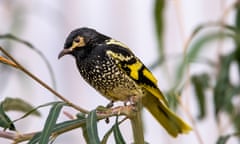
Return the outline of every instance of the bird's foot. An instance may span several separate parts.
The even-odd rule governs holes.
[[[112,108],[114,105],[114,101],[112,99],[106,106],[106,108]]]
[[[112,100],[111,99],[110,104],[109,102],[106,106],[107,110],[108,108],[112,108],[114,105],[114,101]],[[107,124],[111,121],[110,120],[108,116],[105,120],[105,121]]]
[[[131,106],[131,107],[133,111],[137,111],[137,105],[139,102],[139,97],[137,96],[133,96],[129,97],[130,98],[126,101],[124,101],[124,106]]]

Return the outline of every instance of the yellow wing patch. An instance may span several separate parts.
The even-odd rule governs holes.
[[[130,64],[125,65],[129,68],[130,72],[130,77],[131,77],[136,80],[140,79],[139,78],[139,70],[142,68],[143,64],[138,60],[137,59],[136,63]],[[135,57],[131,55],[132,56],[124,56],[120,53],[116,53],[112,51],[109,50],[105,53],[108,53],[106,54],[113,58],[120,61],[128,61],[132,59],[133,58]]]
[[[157,85],[157,80],[153,75],[148,69],[144,68],[143,73],[144,76],[146,77],[155,84]]]
[[[156,87],[149,85],[143,81],[137,83],[140,85],[148,92],[152,95],[158,98],[161,103],[167,105],[168,105],[168,103],[162,93],[157,87],[157,80],[149,70],[143,65],[141,61],[135,58],[134,55],[125,56],[120,53],[116,53],[110,50],[107,50],[106,52],[109,56],[118,61],[129,61],[133,58],[137,60],[133,63],[131,64],[126,64],[125,67],[127,67],[130,71],[129,76],[133,79],[137,81],[141,80],[140,79],[139,77],[141,74],[145,78],[152,82]],[[121,64],[121,68],[123,68],[122,66]]]
[[[130,76],[136,80],[140,79],[139,78],[139,70],[142,68],[143,64],[139,61],[138,61],[135,63],[127,66],[130,70]]]
[[[105,53],[108,53],[106,54],[113,58],[117,60],[123,61],[127,61],[133,58],[132,54],[131,56],[125,56],[120,53],[116,53],[110,50],[109,50]]]
[[[136,80],[140,79],[139,78],[139,71],[143,66],[144,65],[140,62],[142,61],[136,60],[136,63],[130,64],[126,66],[130,69],[130,76]],[[133,55],[127,56],[125,56],[120,53],[116,53],[110,50],[109,50],[105,53],[111,57],[117,60],[124,61],[128,61],[135,57]],[[148,69],[144,67],[143,72],[142,70],[143,75],[147,78],[153,83],[156,85],[157,85],[157,80],[153,75]],[[121,47],[122,43],[121,42],[113,40],[113,39],[110,40],[106,43],[109,44],[113,44],[120,45]],[[126,48],[128,48],[127,45]]]

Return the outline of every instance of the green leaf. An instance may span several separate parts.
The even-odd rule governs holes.
[[[9,97],[5,99],[2,103],[3,109],[6,111],[15,111],[26,112],[30,112],[28,111],[35,108],[32,105],[25,101],[19,98],[11,98]],[[36,116],[40,116],[40,113],[36,110],[31,113],[31,114]]]
[[[13,121],[15,122],[20,120],[26,117],[32,113],[36,111],[37,111],[37,109],[51,105],[58,103],[60,101],[55,102],[51,102],[41,105],[38,106],[32,109],[19,118]]]
[[[236,131],[240,131],[240,120],[239,122],[240,117],[240,113],[238,112],[239,113],[235,114],[232,120],[234,125],[234,127]]]
[[[209,85],[209,78],[208,74],[204,73],[204,74],[192,76],[191,80],[197,97],[197,100],[199,108],[199,113],[198,117],[199,119],[203,119],[205,117],[206,113],[206,105],[205,94],[205,90]]]
[[[36,133],[27,144],[37,144],[39,141],[42,133],[40,132],[38,133]]]
[[[234,52],[235,56],[235,60],[238,66],[238,71],[240,76],[240,45],[236,45],[235,51]]]
[[[44,128],[41,134],[40,138],[39,143],[43,144],[47,144],[49,140],[49,136],[50,137],[54,127],[55,127],[57,119],[59,116],[59,114],[62,108],[65,104],[66,103],[61,102],[57,102],[59,103],[54,104],[51,109],[48,116],[44,126]]]
[[[186,69],[188,67],[189,63],[195,60],[199,54],[205,44],[214,40],[220,39],[222,40],[225,38],[231,38],[239,43],[240,43],[240,41],[239,32],[238,34],[236,28],[231,26],[226,25],[221,27],[225,28],[224,29],[224,31],[216,32],[209,33],[202,36],[196,40],[194,42],[190,47],[186,55],[182,61],[177,69],[176,76],[176,82],[173,88],[171,89],[177,89],[182,81],[185,77]],[[202,26],[200,27],[201,28],[197,27],[197,30],[192,33],[194,33],[193,36],[194,36],[198,33],[204,28],[207,26]],[[191,41],[193,39],[192,37]]]
[[[79,119],[86,119],[86,114],[84,113],[77,113],[76,117]]]
[[[17,130],[16,129],[13,123],[7,115],[4,110],[3,107],[2,103],[1,102],[0,109],[0,127],[4,128],[5,129],[15,130],[13,131]]]
[[[94,111],[91,111],[88,115],[86,123],[86,128],[89,139],[89,144],[100,144],[100,140],[98,134],[97,125],[97,121],[96,110],[92,110]]]
[[[101,144],[107,144],[107,141],[109,137],[112,133],[115,128],[116,130],[115,123],[111,128],[111,130],[110,128],[104,136],[101,142]],[[126,120],[127,119],[124,119],[120,121],[119,122],[118,121],[117,118],[116,119],[116,123],[117,121],[118,123],[117,123],[118,126]],[[118,129],[119,129],[119,128],[118,127]]]
[[[229,135],[225,135],[227,136],[220,136],[218,140],[217,139],[217,144],[226,144],[226,143],[229,139],[231,136]]]
[[[172,89],[167,92],[166,93],[166,97],[168,101],[170,107],[174,110],[176,110],[177,109],[179,96],[182,95],[180,93],[182,92],[178,91],[177,91],[173,89]]]
[[[238,2],[235,8],[236,8],[235,24],[237,29],[240,30],[240,5]]]
[[[82,130],[82,134],[84,138],[84,140],[85,140],[87,144],[90,144],[90,139],[88,135],[86,124],[85,123],[82,127],[81,125]]]
[[[217,141],[216,144],[226,144],[229,139],[234,136],[235,136],[239,137],[240,135],[240,133],[238,132],[230,134],[227,135],[221,136],[220,136]]]
[[[104,136],[101,142],[101,144],[107,144],[107,141],[110,135],[112,134],[114,126],[109,130],[108,130],[106,134]]]
[[[89,140],[88,133],[87,135],[86,123],[81,126],[82,129],[82,133],[84,138],[86,142],[86,143],[90,143]],[[86,114],[82,113],[79,113],[76,115],[78,119],[86,119]]]
[[[233,88],[230,82],[229,77],[230,66],[232,62],[234,59],[234,54],[230,54],[226,56],[222,56],[220,59],[220,62],[221,64],[217,78],[216,84],[214,88],[214,97],[215,111],[215,115],[219,115],[218,114],[220,110],[225,110],[229,112],[230,113],[232,113],[233,107],[232,102],[232,98],[234,95]]]
[[[240,75],[240,46],[239,42],[235,41],[235,48],[236,46],[235,50],[234,54],[235,52],[235,59],[237,63],[238,67],[238,71]],[[237,3],[236,8],[235,6],[236,10],[235,23],[236,27],[236,31],[240,32],[240,3]]]
[[[117,115],[116,118],[115,124],[113,128],[113,131],[116,144],[124,144],[127,142],[125,142],[123,137],[119,128],[118,117]]]
[[[56,124],[52,131],[52,133],[56,133],[57,132],[59,134],[63,133],[69,130],[72,130],[73,128],[80,127],[86,124],[86,119],[79,118],[81,119],[76,119],[63,122]],[[39,142],[41,135],[42,132],[40,132],[36,134],[35,135],[28,144],[35,144],[35,143]]]
[[[164,30],[163,32],[164,28],[164,13],[165,1],[163,0],[155,0],[154,9],[154,10],[155,26],[157,34],[157,36],[159,44],[160,47],[163,48],[162,46],[163,44],[163,34]]]
[[[152,69],[156,68],[155,67],[159,65],[163,62],[165,58],[164,51],[164,42],[163,38],[164,30],[164,14],[165,0],[155,0],[154,9],[154,17],[156,33],[158,45],[159,55],[159,59],[155,62],[148,68]]]
[[[58,132],[56,131],[60,132],[62,128],[63,129],[66,131],[67,130],[66,127],[69,127],[70,130],[72,127],[76,127],[79,126],[79,127],[85,124],[86,123],[86,119],[74,119],[76,120],[71,120],[63,122],[56,124],[53,130],[53,132]]]

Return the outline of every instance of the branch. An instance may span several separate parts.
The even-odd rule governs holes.
[[[130,105],[126,106],[121,106],[113,108],[100,111],[97,111],[98,120],[101,120],[110,117],[118,115],[124,115],[128,117],[132,117],[135,115],[136,111],[134,110],[135,108],[134,106]],[[12,140],[14,141],[14,144],[29,140],[36,134],[41,132],[42,131],[30,132],[32,133],[19,134],[18,132],[14,132],[0,131],[0,137]],[[53,131],[51,135],[52,137],[56,137],[64,133],[75,129],[80,127],[84,125],[86,121],[82,121],[77,123],[63,127],[53,129]],[[56,124],[56,126],[59,125],[58,126],[62,124],[60,122],[60,124]]]
[[[0,62],[5,63],[3,64],[9,65],[15,68],[18,68],[16,64],[13,62],[1,56],[0,57]]]
[[[134,138],[134,144],[145,144],[144,137],[143,126],[141,113],[142,111],[142,105],[141,98],[137,98],[134,105],[135,105],[135,113],[132,113],[135,115],[131,115],[130,120],[131,120],[131,124]]]

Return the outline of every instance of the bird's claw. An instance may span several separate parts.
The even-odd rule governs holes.
[[[114,101],[112,100],[113,101],[109,101],[111,102],[107,104],[106,107],[107,108],[112,108],[114,105]]]

